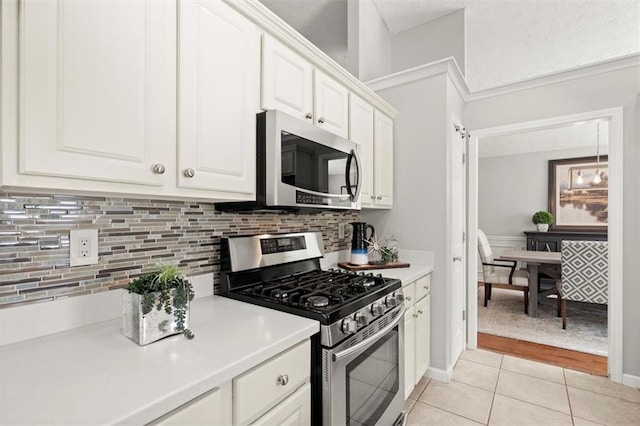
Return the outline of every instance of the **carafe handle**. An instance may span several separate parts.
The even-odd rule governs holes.
[[[375,237],[375,229],[372,225],[368,224],[367,223],[366,228],[371,230],[371,234],[369,234],[369,235],[366,239],[370,240],[371,239],[374,237]],[[366,229],[365,231],[365,236],[366,234]]]

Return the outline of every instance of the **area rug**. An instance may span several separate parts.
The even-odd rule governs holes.
[[[567,330],[562,330],[562,319],[556,316],[556,298],[543,298],[539,303],[537,317],[531,317],[524,314],[523,301],[523,293],[519,291],[493,288],[492,297],[485,309],[483,305],[484,297],[484,288],[480,287],[478,291],[478,332],[548,345],[607,357],[608,350],[607,327],[607,306],[576,302],[568,302],[567,316]]]

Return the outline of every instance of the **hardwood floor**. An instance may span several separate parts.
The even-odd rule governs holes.
[[[599,356],[530,342],[486,334],[482,333],[478,333],[478,348],[513,356],[541,362],[588,373],[601,376],[607,376],[607,357]]]

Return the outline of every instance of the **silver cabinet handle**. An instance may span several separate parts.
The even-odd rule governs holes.
[[[423,314],[424,312],[424,311],[420,309],[419,311],[418,309],[418,314]]]
[[[279,375],[277,379],[277,383],[283,386],[287,385],[289,381],[289,378],[287,374],[282,374],[284,375]]]
[[[416,314],[411,315],[415,318],[416,318],[419,316]]]
[[[164,174],[164,173],[166,169],[164,165],[160,163],[159,163],[152,165],[152,170],[154,174]]]
[[[454,263],[456,261],[462,261],[462,257],[460,256],[455,256],[453,259]]]
[[[381,194],[380,196],[379,194],[376,198],[376,199],[381,200],[382,198]]]
[[[188,178],[191,178],[195,176],[195,172],[192,168],[188,168],[183,171],[183,175]]]
[[[371,195],[370,198],[373,200],[375,200],[375,195]]]
[[[429,287],[427,286],[423,286],[424,291],[425,290],[429,290]]]
[[[305,118],[308,119],[312,119],[312,115],[311,112],[307,112],[309,113],[306,113]]]
[[[322,123],[326,122],[325,121],[324,117],[320,117],[318,120],[318,122],[322,124]]]
[[[406,300],[409,301],[413,300],[412,299],[411,296],[406,296]]]

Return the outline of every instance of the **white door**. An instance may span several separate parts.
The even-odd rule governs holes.
[[[465,241],[466,223],[466,210],[465,206],[466,194],[466,138],[463,127],[460,123],[453,123],[451,127],[449,142],[451,153],[450,175],[451,179],[451,229],[451,258],[449,259],[451,299],[451,350],[451,364],[455,362],[465,347],[466,339],[466,287],[465,262],[466,245]]]
[[[19,94],[20,116],[19,164],[20,173],[161,186],[172,179],[174,173],[176,106],[176,3],[172,1],[149,1],[132,2],[114,1],[21,1],[20,32],[20,77]],[[152,171],[154,164],[160,165],[156,172]]]
[[[296,117],[313,122],[313,94],[312,65],[293,51],[268,35],[264,35],[263,40],[262,65],[262,100],[261,104],[263,109],[277,109]]]
[[[359,155],[361,163],[360,177],[361,191],[361,202],[362,206],[369,206],[373,204],[374,168],[374,153],[373,149],[374,133],[374,107],[354,94],[350,94],[350,105],[349,136],[350,140],[359,144]]]
[[[314,124],[319,127],[329,131],[344,138],[348,138],[349,124],[349,93],[345,86],[316,69],[314,73]]]
[[[391,207],[393,203],[393,120],[375,110],[374,119],[374,158],[375,166],[374,185],[375,205],[382,207]]]
[[[179,128],[178,186],[183,187],[246,194],[245,199],[251,199],[255,192],[255,156],[256,114],[259,110],[260,60],[260,33],[255,25],[223,2],[203,0],[180,2],[180,31]]]

